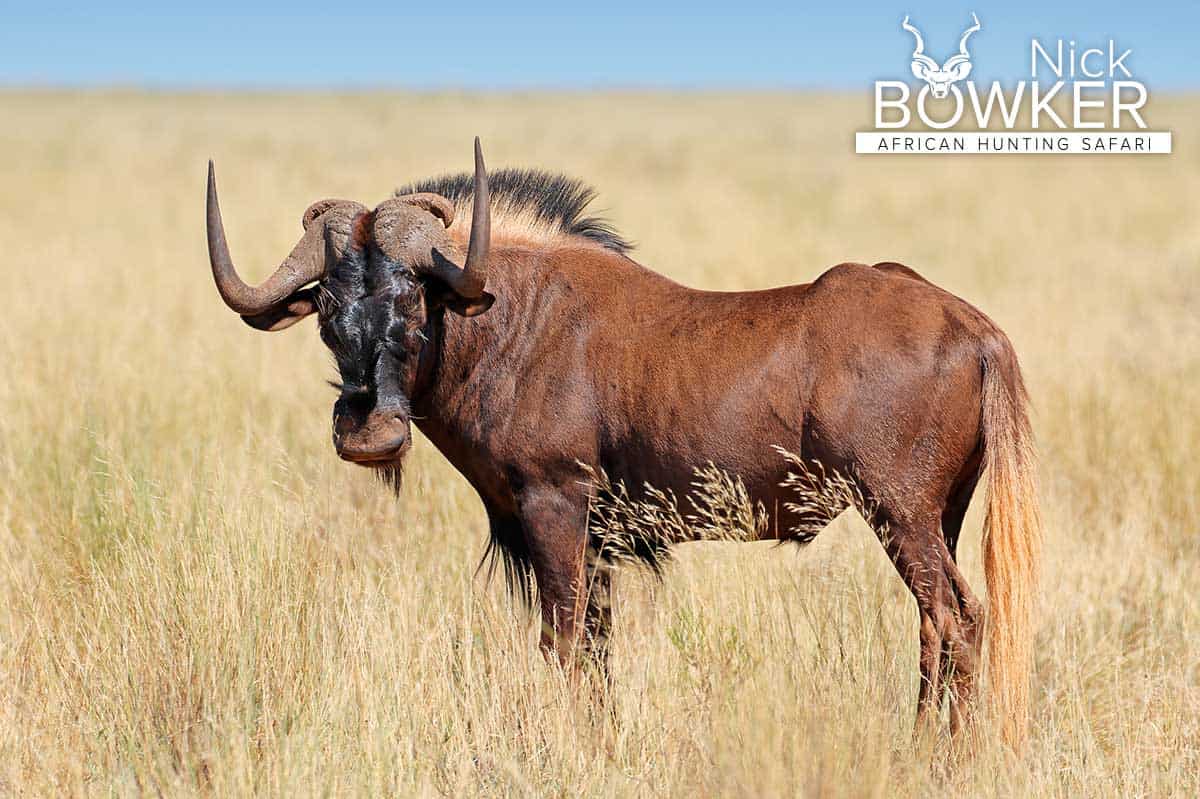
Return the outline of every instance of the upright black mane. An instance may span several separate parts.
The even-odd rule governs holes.
[[[585,216],[584,211],[597,193],[582,181],[535,169],[510,169],[489,172],[488,177],[493,207],[514,212],[531,212],[537,222],[559,230],[566,234],[584,237],[620,254],[626,254],[634,246],[621,236],[609,222],[599,216]],[[419,192],[433,192],[443,196],[460,206],[473,197],[473,175],[463,173],[426,179],[397,189],[397,195]]]

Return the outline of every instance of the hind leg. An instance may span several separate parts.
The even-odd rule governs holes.
[[[956,604],[954,610],[955,626],[959,634],[951,641],[944,642],[943,657],[945,669],[950,673],[950,720],[952,733],[957,733],[970,724],[975,696],[976,680],[981,659],[980,643],[982,630],[982,607],[954,562],[948,559],[945,569],[955,594]]]
[[[899,575],[916,600],[920,619],[919,634],[920,652],[919,656],[920,678],[917,712],[917,728],[936,725],[946,685],[942,653],[946,647],[953,647],[958,636],[954,620],[954,593],[944,566],[949,557],[935,517],[901,521],[885,515],[876,521],[876,530]]]
[[[964,474],[950,491],[941,514],[941,527],[946,546],[951,558],[956,560],[957,545],[964,519],[979,478],[978,463],[967,466]]]
[[[956,548],[963,521],[979,476],[976,465],[952,492],[942,513],[942,532],[949,558],[945,569],[954,593],[958,626],[962,632],[962,643],[957,649],[943,645],[943,668],[951,674],[950,683],[951,700],[950,707],[951,729],[955,734],[969,723],[976,685],[976,677],[981,657],[980,647],[983,615],[982,606],[956,565]]]

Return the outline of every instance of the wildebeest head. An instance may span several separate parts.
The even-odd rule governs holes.
[[[490,234],[489,189],[480,146],[476,138],[474,201],[470,237],[466,255],[446,230],[455,220],[455,204],[438,194],[418,193],[391,198],[372,210],[356,202],[330,199],[311,204],[302,217],[304,235],[271,277],[257,287],[244,283],[234,268],[225,239],[211,161],[208,171],[207,230],[210,261],[217,288],[225,303],[254,328],[267,331],[283,330],[310,314],[317,313],[321,337],[334,356],[340,375],[333,422],[333,444],[344,460],[384,469],[382,473],[398,485],[401,461],[411,444],[409,401],[419,380],[430,312],[444,307],[468,317],[488,310],[494,298],[485,289]]]

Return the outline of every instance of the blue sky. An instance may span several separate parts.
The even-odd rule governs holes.
[[[1194,43],[1200,32],[1200,2],[953,2],[846,2],[806,8],[804,3],[726,2],[718,5],[640,2],[450,2],[260,3],[253,6],[217,0],[174,9],[167,3],[5,3],[0,18],[0,85],[139,86],[158,88],[448,88],[493,89],[635,87],[708,88],[866,88],[874,78],[906,79],[913,38],[899,27],[906,13],[924,34],[927,49],[940,61],[954,51],[973,10],[984,25],[970,42],[977,80],[1017,80],[1029,76],[1029,38],[1073,39],[1085,46],[1105,46],[1110,38],[1134,53],[1125,61],[1138,80],[1158,89],[1200,88],[1200,60]]]

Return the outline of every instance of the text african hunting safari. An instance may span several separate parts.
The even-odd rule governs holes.
[[[1006,741],[1017,744],[1026,730],[1034,587],[1041,540],[1026,396],[1016,356],[1005,334],[982,312],[897,263],[835,265],[811,283],[751,292],[711,292],[686,288],[630,259],[628,244],[604,221],[583,215],[592,190],[564,177],[531,170],[486,171],[477,139],[474,173],[417,182],[374,208],[336,198],[319,201],[304,211],[302,238],[270,278],[255,288],[238,278],[225,240],[212,166],[208,176],[207,237],[213,275],[224,302],[254,328],[278,331],[313,313],[341,372],[333,418],[333,442],[341,458],[373,468],[397,485],[413,422],[473,486],[487,510],[492,551],[501,557],[512,584],[541,605],[543,649],[574,670],[581,654],[606,662],[609,607],[588,600],[588,586],[608,579],[588,555],[588,494],[581,486],[581,462],[630,488],[648,485],[686,495],[696,467],[709,463],[742,479],[750,497],[774,509],[763,537],[785,539],[804,522],[785,506],[789,465],[773,444],[849,479],[874,509],[869,520],[918,605],[921,679],[918,719],[935,719],[945,692],[950,691],[952,730],[970,719],[986,636],[989,696]],[[983,472],[989,474],[984,543],[987,615],[956,566],[956,545],[969,500]]]

